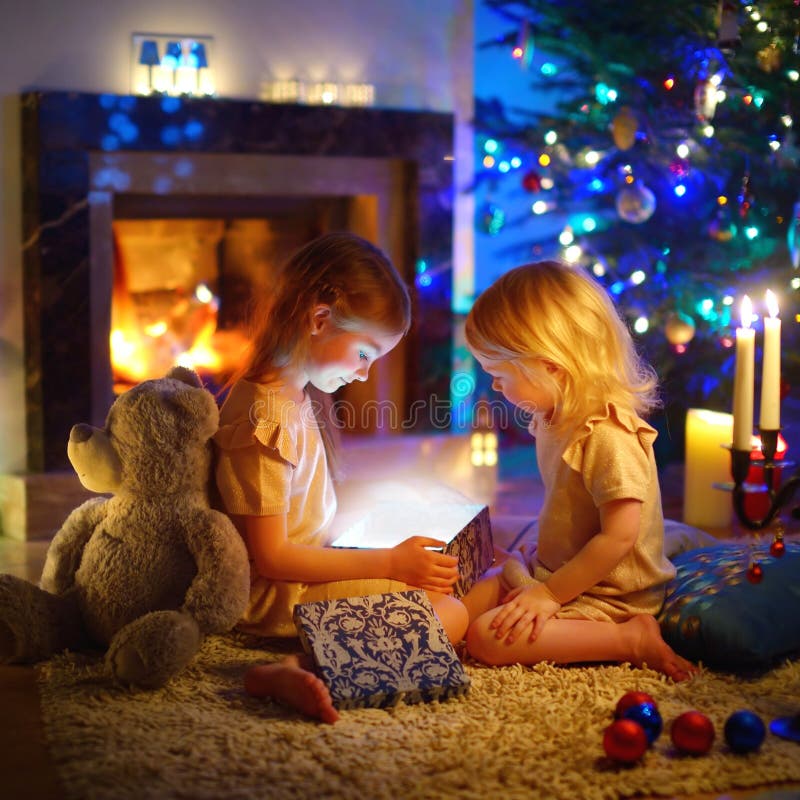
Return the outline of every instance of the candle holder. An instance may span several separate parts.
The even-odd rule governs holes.
[[[750,450],[731,448],[731,471],[734,482],[732,488],[734,509],[739,520],[748,530],[757,531],[762,530],[771,524],[782,508],[787,505],[800,485],[800,470],[775,489],[775,468],[783,469],[794,466],[793,462],[775,459],[778,442],[779,430],[760,430],[761,448],[764,459],[761,463],[763,477],[761,485],[746,482],[752,465]],[[800,712],[792,716],[773,719],[769,727],[773,734],[782,738],[800,742]],[[748,512],[745,502],[747,494],[754,491],[766,491],[769,502],[766,512],[759,518],[753,518]],[[782,529],[776,532],[775,544],[782,543]],[[797,517],[798,507],[791,512]]]
[[[763,471],[763,479],[761,484],[748,483],[747,478],[752,466],[751,451],[731,447],[731,471],[734,483],[731,487],[733,498],[734,509],[739,520],[748,530],[759,531],[769,526],[782,508],[789,502],[800,485],[800,472],[796,473],[775,489],[775,469],[784,469],[794,466],[794,462],[783,459],[775,460],[780,430],[760,430],[761,442],[761,449],[764,459],[759,464]],[[766,492],[770,504],[761,518],[753,518],[746,509],[745,498],[750,492]]]

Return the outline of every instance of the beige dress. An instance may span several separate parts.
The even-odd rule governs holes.
[[[642,501],[641,525],[635,545],[605,579],[561,608],[556,616],[621,622],[638,613],[657,614],[663,604],[665,584],[675,573],[675,568],[663,553],[664,523],[657,469],[652,445],[658,433],[635,414],[609,403],[602,413],[592,416],[576,430],[560,435],[536,416],[530,428],[536,439],[537,462],[546,489],[544,502],[539,518],[539,535],[535,559],[528,567],[535,578],[543,581],[575,555],[600,529],[599,506],[612,500],[631,499]]]
[[[240,532],[244,534],[243,516],[287,515],[287,537],[297,544],[323,546],[330,544],[329,528],[336,511],[336,498],[321,437],[309,397],[297,402],[284,394],[281,387],[241,380],[233,386],[220,412],[220,426],[213,439],[216,451],[215,478],[223,508],[232,518]],[[406,587],[402,583],[382,579],[309,584],[270,580],[257,573],[251,553],[251,592],[247,610],[238,627],[246,632],[264,636],[297,636],[292,619],[294,605],[301,602],[392,591]]]

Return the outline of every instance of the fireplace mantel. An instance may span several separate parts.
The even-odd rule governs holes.
[[[23,233],[28,470],[33,473],[67,469],[66,446],[71,425],[82,420],[100,424],[108,406],[107,355],[96,327],[104,321],[109,301],[111,262],[108,245],[92,245],[92,226],[117,195],[131,190],[124,171],[103,171],[102,165],[164,161],[189,171],[211,156],[228,155],[247,173],[253,165],[263,170],[270,157],[283,156],[298,160],[298,175],[320,159],[392,160],[402,165],[405,205],[401,271],[412,282],[417,262],[424,260],[432,283],[415,291],[415,326],[406,352],[407,398],[409,403],[449,397],[451,335],[452,169],[453,118],[450,114],[373,109],[279,105],[246,101],[118,96],[60,92],[33,92],[22,95]],[[155,180],[150,187],[154,195],[170,190]],[[252,175],[245,183],[252,192]]]

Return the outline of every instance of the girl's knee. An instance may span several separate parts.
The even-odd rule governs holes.
[[[469,622],[469,617],[467,609],[461,601],[451,596],[430,592],[429,597],[433,607],[448,638],[452,644],[458,644],[464,638]]]
[[[499,647],[500,643],[494,635],[494,630],[490,629],[488,621],[481,617],[469,624],[466,636],[466,644],[469,655],[477,660],[489,665],[499,665],[505,662],[500,658]]]

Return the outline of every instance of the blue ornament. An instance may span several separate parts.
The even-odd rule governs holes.
[[[766,735],[766,727],[758,715],[748,710],[739,710],[730,715],[724,726],[724,737],[729,747],[733,752],[740,753],[752,752],[760,747]]]
[[[616,207],[618,215],[625,221],[634,224],[640,224],[648,220],[653,214],[656,208],[656,198],[652,191],[642,183],[637,181],[631,185],[627,185],[621,189],[616,198]]]
[[[793,269],[800,269],[800,201],[795,203],[792,214],[792,218],[789,222],[787,233],[787,243]]]
[[[623,712],[622,717],[636,722],[640,724],[644,730],[648,741],[648,745],[652,745],[661,733],[663,725],[661,716],[657,708],[653,703],[645,702],[630,707]]]

